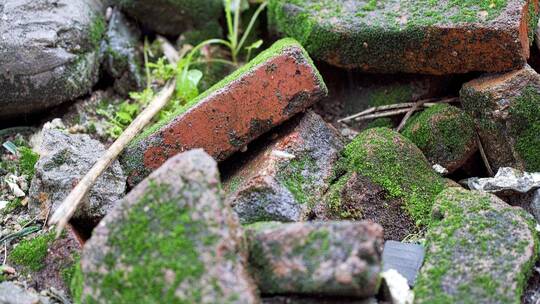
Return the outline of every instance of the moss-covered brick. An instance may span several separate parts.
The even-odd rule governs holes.
[[[528,277],[537,258],[538,250],[538,237],[535,230],[536,223],[533,217],[522,209],[509,206],[503,201],[493,195],[477,192],[472,192],[457,187],[444,190],[437,198],[433,211],[433,219],[426,236],[426,258],[414,290],[416,303],[520,303]]]
[[[430,212],[435,198],[445,187],[444,181],[431,167],[421,151],[409,140],[398,133],[387,128],[372,128],[361,133],[349,144],[344,149],[341,161],[343,169],[346,173],[334,183],[323,202],[327,210],[334,210],[338,215],[347,211],[343,204],[343,189],[354,175],[367,178],[370,182],[383,188],[389,200],[397,198],[403,202],[403,207],[412,220],[418,225],[427,225],[430,221]],[[361,207],[356,207],[355,212],[362,213]]]
[[[298,39],[314,57],[344,68],[359,68],[376,72],[405,72],[437,74],[462,73],[472,71],[506,71],[522,66],[529,54],[529,45],[533,40],[529,38],[530,24],[536,20],[538,11],[537,1],[507,0],[451,0],[445,1],[423,0],[347,0],[343,1],[331,0],[270,0],[268,11],[270,29],[276,33]]]
[[[230,209],[220,198],[219,175],[215,161],[201,150],[193,150],[174,157],[135,188],[111,211],[94,231],[91,239],[86,243],[81,262],[82,268],[83,303],[223,303],[236,303],[239,298],[248,303],[257,303],[256,295],[243,266],[246,255],[238,224]],[[75,273],[75,284],[81,284],[81,278]],[[74,286],[75,293],[79,287]]]
[[[202,148],[218,160],[222,160],[239,150],[249,142],[280,123],[293,116],[327,94],[327,89],[322,79],[305,50],[294,39],[282,39],[249,62],[182,107],[172,115],[148,128],[130,144],[122,159],[130,177],[129,182],[135,184],[163,163],[168,158],[180,152],[193,148]],[[286,82],[280,80],[287,77]]]
[[[522,69],[505,74],[487,75],[464,84],[460,94],[465,110],[474,118],[476,126],[490,164],[495,172],[499,167],[512,167],[532,172],[540,171],[540,114],[540,76],[531,67],[527,66]]]
[[[460,167],[477,151],[476,132],[473,119],[467,114],[460,109],[446,104],[438,104],[413,116],[408,122],[403,130],[403,135],[413,142],[421,150],[432,165],[438,164],[446,168],[449,172],[453,172]]]
[[[290,224],[282,224],[274,222],[258,223],[246,226],[246,237],[249,249],[249,269],[255,280],[262,294],[270,295],[275,294],[301,294],[325,296],[347,296],[363,298],[376,295],[379,285],[379,273],[381,268],[382,228],[377,224],[365,221],[342,221],[340,222],[306,222]]]

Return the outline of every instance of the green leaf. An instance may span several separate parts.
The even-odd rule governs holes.
[[[199,95],[199,91],[197,87],[198,84],[202,78],[203,75],[201,71],[197,70],[190,70],[186,73],[180,73],[178,76],[176,90],[176,94],[178,98],[183,100],[188,101],[193,99]]]
[[[250,45],[245,48],[246,50],[250,50],[257,49],[261,47],[263,43],[263,40],[261,39],[259,40],[258,40],[254,42]]]

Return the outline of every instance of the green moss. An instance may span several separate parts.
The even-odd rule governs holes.
[[[105,274],[85,274],[85,283],[92,281],[92,285],[101,291],[99,298],[115,303],[197,303],[201,301],[201,291],[196,289],[186,289],[184,294],[181,298],[176,295],[176,288],[183,284],[194,284],[205,272],[205,266],[200,259],[200,254],[197,243],[208,245],[215,243],[217,238],[213,235],[200,236],[206,224],[191,218],[190,213],[187,207],[179,208],[178,203],[183,197],[172,194],[169,184],[152,182],[146,192],[130,210],[122,224],[111,228],[108,244],[113,251],[105,253],[104,262],[109,271]],[[165,278],[164,269],[171,272],[172,276]],[[221,290],[216,290],[217,294],[221,294]],[[189,189],[193,192],[198,190]],[[93,296],[88,294],[89,299]]]
[[[77,274],[77,268],[79,268],[80,262],[80,254],[79,256],[78,254],[73,257],[73,261],[60,271],[60,274],[65,285],[71,289],[72,282]]]
[[[394,126],[393,120],[387,117],[382,117],[384,118],[378,118],[374,120],[367,125],[366,129],[377,128],[385,127],[386,128],[393,128]]]
[[[508,291],[504,286],[508,283],[503,277],[509,270],[505,268],[514,262],[522,253],[529,242],[525,241],[522,249],[512,243],[518,240],[509,228],[510,224],[517,227],[518,221],[510,223],[509,219],[518,216],[525,220],[527,227],[519,227],[531,230],[535,244],[534,249],[537,253],[538,244],[532,217],[513,208],[509,207],[502,210],[495,210],[492,206],[490,195],[469,191],[459,188],[450,188],[439,195],[433,214],[433,220],[430,225],[426,237],[426,248],[428,248],[425,265],[420,274],[414,291],[417,303],[454,303],[458,300],[462,303],[475,303],[479,297],[489,302],[504,303],[520,303],[520,298],[529,272],[536,258],[536,253],[517,276],[518,288],[513,292],[516,298],[508,297]],[[482,260],[499,260],[488,268],[481,266]],[[450,291],[445,287],[451,282],[462,282],[457,286],[450,289],[455,291]],[[456,259],[463,261],[464,265],[456,263]],[[515,246],[510,251],[507,246]],[[476,273],[471,273],[470,269],[475,269]]]
[[[78,263],[75,263],[75,267],[71,276],[71,280],[69,286],[69,290],[74,303],[77,304],[81,304],[82,302],[82,295],[84,284],[84,280],[80,262],[76,262]]]
[[[313,205],[316,194],[313,189],[315,181],[313,175],[317,173],[319,169],[314,160],[307,156],[299,157],[285,164],[279,171],[277,177],[279,181],[281,181],[294,197],[297,202],[301,204],[306,204]]]
[[[93,48],[99,48],[102,38],[103,38],[106,31],[106,22],[103,16],[99,15],[95,17],[94,18],[89,30],[89,36],[90,42]]]
[[[206,91],[177,110],[166,119],[160,121],[148,128],[135,139],[131,142],[130,146],[134,146],[139,142],[155,132],[167,124],[172,120],[215,92],[224,88],[242,75],[248,73],[272,58],[279,55],[286,49],[295,47],[301,49],[304,56],[312,66],[318,80],[318,83],[323,91],[327,91],[325,83],[315,67],[308,54],[296,40],[289,38],[285,38],[276,42],[269,48],[261,53],[247,64],[241,67],[226,77]]]
[[[16,264],[24,267],[31,271],[37,271],[41,270],[45,266],[44,261],[47,255],[47,251],[51,242],[54,240],[54,232],[49,232],[41,235],[29,240],[24,240],[19,243],[11,252],[9,256],[9,260]]]
[[[431,209],[435,196],[445,188],[444,180],[437,175],[433,170],[421,152],[414,144],[398,133],[386,128],[373,128],[360,133],[344,150],[343,156],[350,172],[356,172],[371,179],[375,183],[384,188],[391,197],[402,198],[406,209],[413,220],[419,225],[425,225],[429,223]]]
[[[540,93],[538,89],[531,86],[524,88],[521,95],[515,99],[509,110],[511,123],[510,128],[511,135],[516,139],[515,148],[518,153],[525,163],[525,169],[532,172],[540,171]]]
[[[3,213],[1,214],[8,214],[13,212],[18,209],[22,207],[22,199],[20,198],[16,198],[12,200],[11,200],[1,212]]]
[[[35,173],[35,165],[39,159],[39,154],[35,153],[32,149],[23,146],[18,148],[19,154],[20,152],[19,164],[21,171],[21,173],[29,177],[33,177]]]
[[[409,139],[424,152],[428,159],[436,161],[440,161],[449,162],[461,159],[471,144],[475,139],[475,129],[473,120],[466,113],[455,107],[444,104],[438,104],[420,113],[413,116],[406,125],[403,131],[403,135]]]

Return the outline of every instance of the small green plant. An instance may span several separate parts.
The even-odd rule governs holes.
[[[10,254],[9,259],[13,262],[17,264],[25,267],[31,271],[38,271],[45,266],[43,263],[46,257],[49,244],[53,241],[55,236],[53,231],[45,234],[38,236],[30,240],[24,240],[20,242],[18,246],[14,248]]]

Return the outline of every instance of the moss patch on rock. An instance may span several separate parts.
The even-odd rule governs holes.
[[[526,281],[537,257],[538,247],[538,238],[535,231],[536,224],[533,217],[520,208],[514,208],[492,195],[469,191],[459,188],[449,188],[439,195],[433,211],[433,219],[426,236],[426,259],[415,288],[416,303],[478,303],[479,298],[481,303],[520,303]]]
[[[47,255],[47,251],[52,241],[53,243],[55,236],[53,231],[46,233],[29,240],[23,240],[13,249],[9,255],[9,260],[17,265],[23,266],[25,268],[30,271],[38,271],[44,267],[44,261]]]
[[[509,110],[512,122],[510,131],[516,140],[515,148],[525,163],[525,169],[532,172],[540,171],[540,93],[538,88],[530,86],[524,88],[520,96],[515,99]]]
[[[446,104],[438,104],[420,113],[413,116],[406,125],[403,131],[403,135],[412,141],[417,147],[421,149],[431,164],[439,164],[446,168],[450,171],[454,171],[466,161],[470,155],[476,151],[476,133],[473,119],[460,109]]]
[[[429,216],[434,199],[445,187],[444,180],[435,173],[420,150],[410,141],[398,133],[386,128],[373,128],[360,133],[344,150],[343,154],[342,165],[348,172],[355,172],[369,178],[376,184],[385,189],[390,197],[403,199],[405,209],[417,225],[426,225],[431,220]],[[342,179],[329,191],[339,193],[341,185],[347,183]],[[339,197],[330,200],[335,208],[339,208]]]

